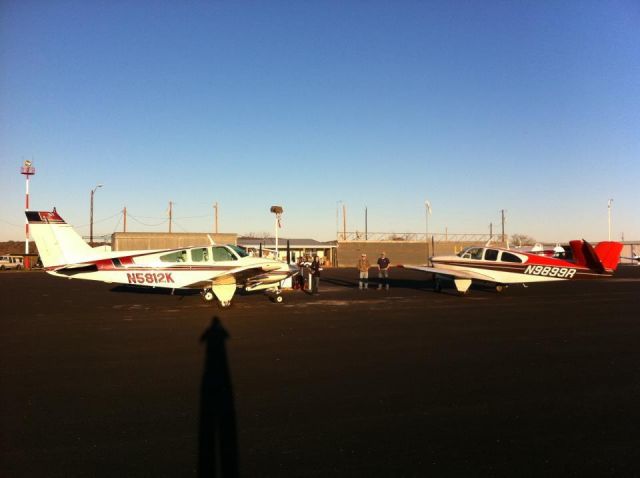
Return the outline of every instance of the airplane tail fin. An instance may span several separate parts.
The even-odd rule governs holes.
[[[594,247],[586,241],[582,240],[572,240],[570,244],[575,262],[579,265],[585,266],[599,273],[612,273],[616,269],[619,262],[619,257],[623,246],[620,242],[607,241],[601,242]]]
[[[611,241],[604,241],[596,245],[595,252],[601,262],[607,270],[615,271],[619,263],[620,255],[623,248],[623,244]]]
[[[58,266],[85,260],[95,254],[93,250],[72,227],[63,220],[54,208],[52,212],[42,211],[27,211],[26,215],[29,223],[29,230],[36,243],[44,268]]]

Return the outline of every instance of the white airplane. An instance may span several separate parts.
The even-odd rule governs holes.
[[[632,251],[632,255],[631,257],[623,256],[619,257],[622,259],[626,259],[636,263],[636,265],[640,265],[640,255],[634,251]]]
[[[282,302],[280,283],[285,279],[298,273],[298,268],[273,259],[250,257],[242,249],[232,245],[215,245],[159,250],[120,251],[110,252],[93,249],[63,220],[55,209],[51,211],[26,211],[29,229],[35,241],[45,269],[50,274],[60,277],[101,281],[109,283],[156,287],[170,289],[201,289],[201,295],[204,301],[211,302],[217,299],[222,307],[229,306],[238,286],[247,291],[265,290],[274,302]]]
[[[612,276],[618,264],[622,244],[617,242],[602,242],[593,247],[587,241],[575,240],[570,242],[573,255],[573,261],[531,253],[517,252],[513,250],[494,247],[468,247],[457,255],[432,257],[431,261],[432,265],[405,265],[400,267],[433,273],[435,275],[434,288],[437,292],[442,289],[441,279],[453,280],[455,287],[460,294],[466,294],[473,281],[492,284],[500,293],[507,284],[522,283],[604,278]]]

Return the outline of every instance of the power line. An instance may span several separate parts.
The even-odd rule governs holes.
[[[161,222],[154,224],[149,224],[139,220],[139,219],[132,215],[128,212],[128,218],[132,219],[136,222],[142,225],[149,227],[155,227],[159,226],[168,222],[168,218],[164,218]]]
[[[20,225],[17,225],[10,222],[6,221],[2,219],[0,219],[0,223],[1,222],[8,225],[18,228],[24,228],[24,224]]]
[[[98,220],[94,220],[93,222],[94,224],[104,222],[114,218],[114,217],[118,216],[122,214],[122,211],[118,211],[118,212],[108,217]],[[73,226],[78,228],[82,227],[86,227],[90,225],[88,222],[87,224],[77,225]]]

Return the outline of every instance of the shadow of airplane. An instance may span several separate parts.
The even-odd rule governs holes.
[[[135,294],[158,295],[173,295],[181,297],[198,295],[200,293],[200,289],[172,289],[139,285],[119,285],[110,289],[110,292]]]
[[[204,368],[200,392],[200,414],[198,440],[198,477],[239,477],[236,420],[234,401],[231,379],[226,351],[225,342],[229,337],[218,317],[214,317],[210,325],[203,334],[200,340],[206,346]]]

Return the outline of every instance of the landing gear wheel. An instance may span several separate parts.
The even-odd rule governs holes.
[[[204,302],[209,303],[215,300],[215,295],[211,289],[205,289],[200,293],[201,297]]]
[[[279,289],[276,291],[269,291],[268,290],[267,295],[271,301],[277,303],[281,303],[283,302],[283,298]]]

